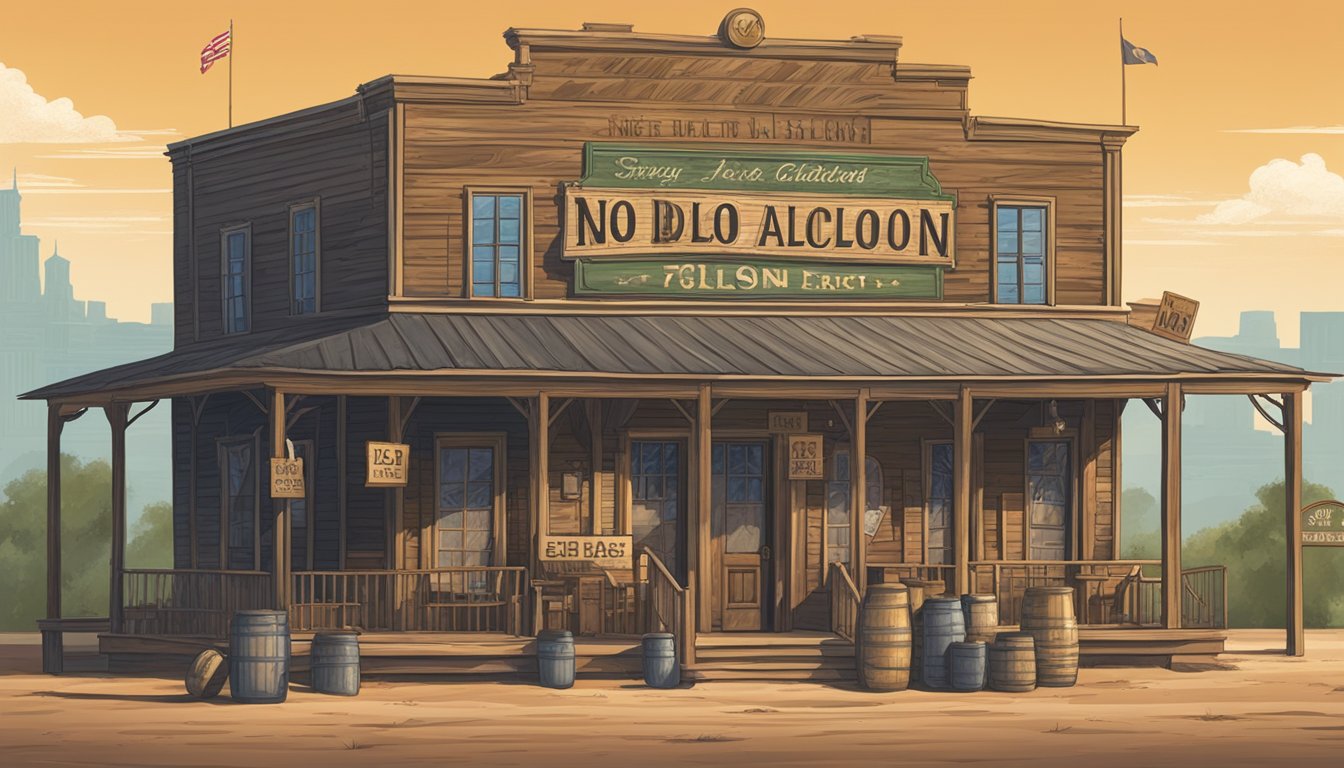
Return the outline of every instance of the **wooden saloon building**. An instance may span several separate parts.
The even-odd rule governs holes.
[[[1300,508],[1302,395],[1319,374],[1190,346],[1180,306],[1155,317],[1121,305],[1121,149],[1135,128],[970,115],[967,67],[904,62],[899,37],[865,35],[842,41],[767,38],[755,12],[734,11],[712,37],[646,34],[620,24],[585,24],[580,31],[508,29],[513,61],[492,79],[389,76],[361,85],[350,98],[172,144],[176,342],[170,354],[64,381],[26,395],[49,402],[50,506],[47,668],[59,672],[62,631],[98,631],[115,670],[223,636],[235,609],[288,607],[295,635],[349,626],[365,631],[366,667],[384,649],[384,669],[512,670],[539,628],[573,629],[583,656],[624,658],[641,631],[674,630],[684,664],[702,674],[844,677],[856,606],[868,583],[919,577],[955,594],[997,594],[1003,623],[1015,624],[1023,589],[1040,583],[1075,587],[1084,654],[1210,654],[1222,649],[1224,571],[1181,567],[1181,404],[1187,394],[1248,395],[1287,432],[1288,510]],[[100,409],[112,425],[114,513],[110,616],[93,621],[61,617],[60,440],[63,423]],[[125,567],[125,432],[140,412],[166,400],[173,412],[173,569]],[[1150,408],[1163,425],[1162,560],[1120,560],[1121,414],[1126,407]],[[1302,652],[1300,567],[1290,547],[1288,648]]]

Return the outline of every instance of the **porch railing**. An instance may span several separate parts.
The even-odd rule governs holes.
[[[881,573],[882,581],[889,583],[907,579],[912,579],[929,582],[940,582],[946,585],[949,590],[954,579],[955,566],[938,564],[880,563],[868,563],[867,570],[869,577],[869,583],[878,583],[875,573]]]
[[[1182,570],[1182,628],[1207,628],[1222,629],[1227,627],[1227,567],[1219,565]]]
[[[839,562],[832,562],[829,567],[828,578],[831,618],[831,631],[852,643],[856,638],[861,604],[861,600],[858,590],[845,565]]]
[[[275,599],[271,575],[261,571],[233,571],[198,569],[125,569],[122,574],[123,596],[122,631],[126,634],[188,636],[222,639],[226,637],[232,616],[239,610],[272,608]]]
[[[639,613],[644,632],[667,632],[674,635],[678,660],[683,667],[694,666],[696,630],[694,576],[689,574],[687,586],[681,585],[658,556],[650,548],[641,548],[638,557],[636,579],[638,586]]]
[[[351,628],[373,631],[502,632],[519,636],[527,632],[528,575],[526,567],[468,567],[406,570],[314,571],[295,573],[290,611],[291,628],[297,631]]]

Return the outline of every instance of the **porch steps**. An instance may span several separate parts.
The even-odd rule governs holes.
[[[697,639],[695,664],[687,676],[694,680],[792,681],[857,682],[857,675],[853,645],[833,634],[821,632],[791,632],[787,633],[726,633],[703,635]]]

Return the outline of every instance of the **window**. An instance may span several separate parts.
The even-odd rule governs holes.
[[[725,554],[759,553],[766,544],[765,455],[765,444],[760,442],[729,442],[713,444],[711,454],[711,483],[713,526],[714,537],[723,537]]]
[[[244,333],[249,330],[250,322],[250,226],[225,230],[222,236],[223,264],[222,278],[224,325],[224,333]]]
[[[634,440],[630,442],[631,512],[631,531],[635,548],[648,547],[675,573],[681,574],[680,558],[683,538],[681,520],[682,476],[681,444],[677,441],[660,440]]]
[[[1029,543],[1029,560],[1067,560],[1072,500],[1071,456],[1071,442],[1067,440],[1033,440],[1028,443],[1027,476]]]
[[[315,461],[314,443],[310,440],[294,441],[294,457],[302,459],[305,484],[305,498],[288,500],[291,520],[291,560],[299,569],[308,570],[312,568],[311,542],[312,538]]]
[[[291,313],[295,315],[311,314],[319,311],[318,290],[318,266],[319,252],[318,207],[316,202],[294,206],[290,210],[290,251]]]
[[[834,455],[831,479],[827,486],[827,562],[840,562],[850,565],[852,537],[851,519],[852,509],[852,480],[850,472],[850,455],[848,450],[839,450]],[[880,464],[873,456],[867,456],[865,463],[865,484],[866,510],[880,508],[883,503],[883,482]]]
[[[525,215],[528,195],[523,193],[469,192],[470,226],[470,257],[469,261],[470,295],[476,297],[520,298],[524,296],[524,254],[526,250],[526,226]]]
[[[432,540],[433,564],[440,568],[464,567],[478,569],[504,563],[504,469],[505,443],[502,435],[457,435],[439,437],[437,444],[437,509]],[[433,581],[431,589],[439,593],[473,594],[488,591],[492,580],[484,569],[442,574]]]
[[[994,207],[995,239],[995,302],[1003,304],[1032,304],[1041,305],[1053,303],[1052,276],[1052,206],[1047,202],[1028,204],[996,203]]]
[[[954,458],[953,444],[949,442],[932,442],[927,444],[926,453],[927,482],[925,487],[926,543],[926,565],[944,565],[952,563],[952,543],[951,539],[954,478],[953,474]]]
[[[224,527],[223,565],[225,569],[250,570],[259,569],[257,538],[259,511],[259,479],[257,471],[257,440],[255,436],[220,440],[218,447],[222,494],[221,503]]]

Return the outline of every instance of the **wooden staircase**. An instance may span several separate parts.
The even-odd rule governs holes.
[[[685,675],[688,679],[697,681],[714,680],[847,682],[857,683],[854,648],[851,643],[831,633],[798,631],[786,633],[718,633],[698,636],[696,643],[696,659],[693,668]]]

